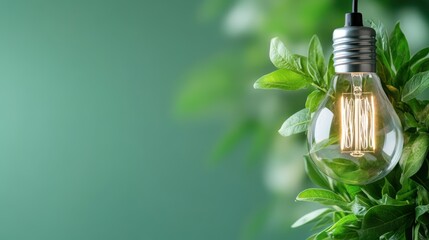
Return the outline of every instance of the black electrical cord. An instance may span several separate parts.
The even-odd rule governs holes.
[[[363,21],[362,14],[358,12],[358,0],[353,0],[352,3],[352,11],[351,13],[347,13],[346,16],[345,26],[363,26]]]
[[[358,13],[358,0],[353,0],[352,12],[354,13]]]

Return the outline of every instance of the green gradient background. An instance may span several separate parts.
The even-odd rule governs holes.
[[[222,42],[214,26],[200,26],[194,22],[196,1],[58,1],[2,1],[0,5],[0,147],[0,239],[146,239],[150,240],[165,239],[237,239],[246,219],[255,210],[263,206],[268,197],[262,185],[259,170],[243,168],[241,162],[229,161],[216,168],[210,167],[204,160],[222,127],[214,121],[203,123],[178,122],[172,118],[172,104],[185,70],[222,47]]]

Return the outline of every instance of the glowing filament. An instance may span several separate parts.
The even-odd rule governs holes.
[[[359,157],[363,156],[365,152],[374,152],[375,148],[375,111],[374,98],[370,93],[362,92],[360,87],[355,87],[354,92],[352,93],[343,93],[340,101],[341,107],[341,151],[348,153],[354,157]]]

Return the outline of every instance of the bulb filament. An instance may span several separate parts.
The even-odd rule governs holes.
[[[365,152],[374,152],[375,148],[375,111],[374,98],[371,93],[366,92],[362,92],[361,84],[353,87],[353,93],[343,93],[340,100],[341,108],[341,151],[347,153],[354,157],[362,157]]]

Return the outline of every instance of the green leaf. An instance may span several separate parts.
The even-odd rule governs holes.
[[[416,74],[406,83],[402,92],[402,101],[403,101],[407,102],[416,97],[426,89],[429,87],[429,71],[428,71]]]
[[[429,47],[422,49],[415,54],[411,59],[409,62],[411,63],[411,66],[415,64],[419,61],[425,57],[429,54]]]
[[[409,46],[407,40],[400,27],[400,23],[397,23],[390,37],[391,56],[393,60],[393,63],[397,71],[398,70],[399,70],[401,66],[405,63],[410,60],[410,53]]]
[[[356,162],[349,159],[339,158],[335,158],[331,159],[322,159],[323,162],[328,166],[331,171],[331,173],[338,177],[341,177],[348,180],[350,183],[352,179],[355,184],[361,181],[364,181],[369,178],[371,174],[368,170],[368,168],[373,168],[365,166],[365,162]]]
[[[303,132],[307,130],[309,122],[310,122],[310,115],[308,109],[303,109],[298,112],[294,114],[285,121],[281,127],[279,131],[279,133],[283,136],[289,136],[294,134]]]
[[[335,206],[335,205],[341,207],[348,208],[348,204],[345,200],[335,193],[331,191],[323,189],[310,188],[305,190],[298,194],[298,195],[296,199],[299,201],[316,202],[324,205]]]
[[[270,49],[270,59],[274,66],[280,69],[287,69],[296,71],[302,73],[306,73],[305,69],[306,65],[304,65],[307,61],[305,57],[299,55],[293,54],[288,50],[280,39],[276,37],[271,40]]]
[[[375,22],[371,20],[369,22],[371,27],[376,31],[376,43],[377,63],[376,65],[377,69],[377,73],[384,84],[388,84],[386,83],[392,84],[391,82],[393,74],[391,67],[391,53],[389,45],[389,40],[387,32],[383,24],[379,22]]]
[[[325,84],[325,86],[329,87],[332,79],[335,74],[335,70],[333,60],[333,54],[330,55],[332,56],[330,56],[327,68],[327,70],[324,76]]]
[[[419,223],[422,219],[423,215],[427,214],[429,211],[429,205],[420,205],[422,206],[417,206],[415,209],[416,216],[415,217],[416,221],[419,221]],[[424,224],[427,224],[423,222],[421,222]]]
[[[328,213],[332,212],[333,210],[329,208],[324,208],[316,210],[315,210],[307,214],[306,214],[293,223],[291,227],[294,228],[299,227],[303,225],[307,224],[316,220],[320,219]]]
[[[314,144],[311,148],[309,153],[315,153],[333,144],[338,142],[339,141],[339,137],[337,136],[335,136],[328,139],[325,139],[318,143]]]
[[[409,80],[412,73],[411,69],[416,63],[426,56],[429,52],[429,48],[425,48],[416,53],[410,60],[402,65],[399,69],[395,78],[395,81],[398,86],[402,86],[404,84]]]
[[[327,230],[327,232],[330,237],[334,239],[357,239],[359,236],[356,230],[361,227],[360,226],[359,222],[356,216],[352,214],[351,214],[342,218],[338,221],[331,227]]]
[[[427,59],[424,59],[416,64],[415,65],[412,69],[413,74],[419,73],[422,72],[429,71],[429,58],[425,58]]]
[[[389,44],[389,39],[386,28],[385,27],[381,22],[376,22],[372,20],[369,20],[370,25],[376,32],[376,49],[381,51],[386,58],[390,60],[390,56],[391,56]],[[390,62],[389,65],[390,67]]]
[[[265,75],[260,78],[255,82],[254,87],[256,89],[270,89],[275,88],[273,89],[290,90],[296,90],[308,87],[311,82],[311,78],[307,76],[293,70],[285,69],[280,69]]]
[[[417,189],[415,183],[409,179],[407,179],[405,178],[402,183],[402,188],[397,192],[396,196],[396,200],[403,201],[405,201],[409,199],[413,199],[415,198],[417,193]]]
[[[382,235],[388,232],[395,231],[402,227],[408,227],[414,220],[414,207],[411,205],[401,206],[379,205],[375,206],[368,210],[363,219],[362,228],[358,231],[361,239],[378,239]]]
[[[429,145],[429,135],[426,133],[420,133],[416,138],[410,139],[404,148],[403,153],[400,160],[400,164],[402,171],[403,169],[403,174],[401,178],[401,183],[405,178],[409,178],[419,171],[427,154]]]
[[[419,126],[416,120],[413,115],[407,112],[404,113],[405,123],[404,130],[407,130],[411,128],[415,128],[419,127]]]
[[[320,103],[324,98],[325,97],[325,93],[319,90],[314,90],[313,92],[309,94],[306,101],[305,106],[310,112],[314,112],[318,107]]]
[[[318,83],[322,81],[322,76],[324,75],[325,71],[325,62],[324,57],[323,50],[318,37],[315,34],[311,39],[308,52],[308,70],[312,76],[314,81]]]

